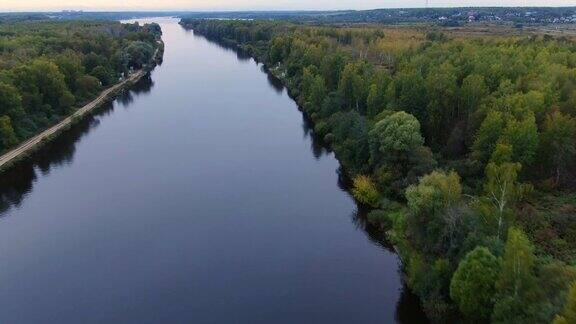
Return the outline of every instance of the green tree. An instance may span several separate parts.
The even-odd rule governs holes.
[[[300,89],[301,94],[305,97],[304,100],[306,100],[310,93],[313,84],[315,79],[315,75],[313,71],[316,68],[312,66],[308,67],[307,67],[302,70],[302,79],[300,85]]]
[[[92,70],[98,66],[102,65],[106,65],[106,59],[105,57],[94,52],[91,52],[84,56],[83,60],[83,64],[87,72],[91,72]]]
[[[530,190],[532,187],[518,183],[517,178],[522,166],[518,163],[505,163],[499,164],[492,162],[486,167],[486,174],[487,180],[484,186],[485,195],[482,206],[483,212],[489,219],[490,221],[494,220],[496,224],[496,231],[497,237],[500,237],[505,224],[513,215],[513,208],[516,202],[522,199]]]
[[[335,54],[326,55],[323,59],[320,68],[321,72],[323,76],[326,81],[326,85],[331,91],[337,89],[340,81],[342,72],[346,65],[346,60],[344,56],[340,53],[333,53]]]
[[[151,61],[154,54],[154,50],[153,46],[145,42],[139,41],[130,43],[125,49],[129,56],[129,65],[135,68],[141,68],[145,64],[149,63]]]
[[[156,38],[160,38],[160,37],[162,34],[161,26],[157,23],[148,23],[143,26],[143,30],[148,33],[155,36]]]
[[[340,112],[336,113],[330,117],[328,124],[335,138],[334,145],[335,151],[337,151],[342,165],[353,173],[363,173],[367,167],[366,162],[369,158],[368,137],[368,127],[365,118],[355,111],[349,111],[344,113]]]
[[[570,167],[574,165],[576,156],[576,119],[570,116],[565,115],[560,112],[555,112],[547,117],[543,127],[542,142],[542,157],[548,160],[549,167],[553,172],[557,183],[562,182],[562,176]]]
[[[22,99],[17,89],[11,85],[1,82],[0,83],[0,115],[6,115],[14,119],[23,117],[24,113],[22,105]]]
[[[518,120],[508,113],[503,113],[499,111],[490,111],[482,123],[476,137],[473,147],[474,156],[479,160],[484,162],[488,160],[499,143],[510,145],[512,152],[512,162],[519,162],[523,165],[528,165],[532,163],[536,155],[539,141],[539,134],[534,115],[529,112],[520,120]]]
[[[391,81],[390,75],[386,72],[379,71],[375,75],[373,83],[370,86],[367,97],[367,114],[369,118],[373,118],[377,116],[380,112],[386,108],[386,91]]]
[[[381,92],[379,88],[376,84],[372,84],[369,89],[367,100],[367,115],[371,118],[375,117],[384,107],[384,101]]]
[[[494,308],[493,321],[499,323],[521,323],[534,322],[531,312],[533,305],[538,299],[538,287],[535,274],[535,262],[534,249],[531,243],[522,230],[513,227],[509,229],[502,263],[500,275],[496,283],[497,301]]]
[[[567,324],[576,323],[576,283],[573,283],[570,287],[565,306],[562,314],[556,316],[552,324]]]
[[[374,127],[370,132],[371,159],[374,163],[380,161],[385,158],[405,154],[423,145],[424,140],[420,132],[420,124],[415,117],[405,112],[401,111],[393,114],[377,122]]]
[[[483,76],[476,74],[472,74],[464,78],[460,91],[460,98],[462,109],[462,114],[465,119],[469,122],[471,117],[476,111],[480,105],[481,101],[485,99],[489,92],[487,87]]]
[[[504,163],[511,163],[513,160],[513,150],[511,144],[500,143],[498,144],[497,144],[494,150],[490,159],[490,163],[491,162],[497,165],[500,165]]]
[[[62,96],[68,96],[69,92],[65,81],[65,77],[59,70],[57,65],[50,61],[43,59],[37,59],[30,64],[19,67],[15,71],[15,84],[24,95],[24,97],[28,97],[29,102],[36,100],[39,105],[48,105],[47,108],[43,108],[46,114],[50,115],[55,112],[60,108],[66,109],[69,107],[60,104],[70,102],[67,100],[62,100]]]
[[[100,65],[99,65],[92,70],[90,74],[95,77],[100,81],[103,86],[107,86],[111,84],[113,82],[112,79],[111,73],[104,67]]]
[[[272,42],[270,46],[269,54],[269,59],[272,64],[276,64],[281,62],[288,57],[290,51],[291,39],[287,37],[275,37]]]
[[[460,200],[462,191],[460,182],[460,178],[456,172],[451,172],[447,173],[439,171],[435,171],[421,178],[417,185],[412,185],[407,188],[405,195],[410,212],[408,220],[411,226],[410,230],[413,240],[417,243],[419,247],[426,251],[433,252],[443,251],[448,240],[444,234],[445,230],[448,226],[448,220],[446,210]]]
[[[85,69],[83,65],[82,60],[79,54],[72,49],[68,49],[61,54],[55,57],[55,62],[59,69],[64,75],[66,84],[71,92],[75,92],[76,79],[85,73]]]
[[[14,146],[19,142],[11,123],[10,117],[6,116],[2,116],[0,119],[0,142],[2,149],[6,149],[10,148]]]
[[[313,80],[310,88],[309,101],[312,106],[314,111],[320,110],[327,93],[324,80],[321,75],[317,75]]]
[[[60,107],[67,108],[72,107],[76,101],[76,99],[74,95],[68,91],[65,91],[61,97],[60,98],[59,103]],[[64,108],[62,112],[66,112]]]
[[[437,145],[444,144],[450,130],[452,129],[457,117],[457,98],[458,90],[456,76],[456,72],[453,66],[449,64],[444,64],[434,69],[428,74],[426,81],[426,86],[428,99],[427,112],[427,117],[425,123],[429,141]]]
[[[353,63],[349,63],[345,67],[341,75],[338,90],[342,97],[346,107],[350,109],[354,109],[360,113],[364,113],[364,107],[366,102],[367,92],[365,82],[366,82],[365,78],[366,68],[363,64]]]
[[[378,207],[380,200],[380,196],[376,187],[372,180],[368,177],[363,175],[359,175],[354,178],[353,183],[353,189],[352,191],[355,198],[360,202],[364,204],[368,205],[372,207]]]
[[[529,165],[533,162],[537,151],[539,140],[539,134],[534,115],[530,113],[519,122],[513,119],[508,121],[507,125],[502,134],[498,142],[510,144],[513,150],[513,162],[519,162],[524,166]]]
[[[88,75],[84,75],[77,79],[76,84],[77,91],[76,95],[82,99],[85,100],[92,98],[99,91],[101,87],[100,85],[100,81],[96,78],[92,76]]]
[[[403,110],[415,116],[419,121],[423,121],[427,119],[427,113],[426,108],[428,100],[427,95],[427,90],[425,86],[425,82],[421,74],[417,72],[400,73],[390,85],[388,96],[392,95],[393,98],[389,98],[389,101],[395,101],[398,109]]]
[[[572,265],[567,265],[561,261],[553,260],[547,261],[544,263],[540,263],[537,267],[537,276],[541,293],[539,300],[545,303],[545,317],[548,319],[553,319],[555,315],[560,314],[565,307],[569,299],[571,285],[576,281],[576,268]]]
[[[495,283],[498,277],[500,266],[498,259],[485,247],[478,247],[468,253],[460,263],[452,278],[450,285],[450,296],[458,305],[462,313],[468,317],[480,320],[485,320],[489,318],[492,312],[492,308],[494,303]]]
[[[476,135],[472,150],[473,150],[473,156],[477,159],[484,162],[488,161],[494,150],[498,141],[505,129],[509,116],[498,111],[490,111],[482,123]]]
[[[439,212],[451,204],[459,200],[461,196],[462,190],[460,183],[460,178],[457,173],[453,171],[448,173],[439,171],[435,171],[423,177],[422,177],[417,185],[410,186],[406,191],[406,195],[408,206],[413,213],[425,215],[431,213]]]
[[[404,112],[397,112],[383,118],[376,123],[370,131],[368,138],[370,153],[369,165],[375,169],[379,188],[384,191],[402,200],[407,186],[416,182],[419,177],[433,170],[436,164],[431,151],[423,145],[424,140],[420,132],[420,124],[415,117]]]

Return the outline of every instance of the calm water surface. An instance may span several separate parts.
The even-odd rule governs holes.
[[[73,128],[33,157],[0,177],[0,323],[273,323],[318,322],[365,323],[416,322],[423,319],[414,297],[402,288],[397,257],[387,248],[380,232],[371,230],[358,214],[356,205],[339,183],[337,159],[314,141],[309,126],[283,88],[250,59],[182,29],[174,19],[160,19],[166,45],[164,62],[132,90]]]

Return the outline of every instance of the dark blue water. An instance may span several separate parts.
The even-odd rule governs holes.
[[[166,44],[165,61],[131,91],[76,126],[29,160],[0,176],[0,323],[273,323],[320,322],[344,323],[413,322],[421,319],[417,302],[403,288],[398,270],[399,261],[382,240],[383,234],[370,228],[339,181],[337,159],[314,141],[308,125],[284,89],[253,61],[182,29],[175,20],[160,19]]]

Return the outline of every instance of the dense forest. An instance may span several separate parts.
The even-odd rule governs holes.
[[[105,88],[117,83],[121,78],[125,77],[134,69],[138,69],[151,62],[156,49],[161,46],[158,42],[161,36],[160,26],[156,24],[141,25],[135,24],[122,24],[114,22],[40,20],[9,17],[0,20],[0,153],[5,151],[62,119],[80,106],[94,98]]]
[[[183,19],[181,25],[209,38],[247,51],[284,82],[302,109],[313,120],[315,134],[334,150],[346,173],[353,181],[352,192],[359,202],[372,208],[367,219],[386,231],[403,261],[406,282],[421,298],[425,311],[432,320],[440,322],[457,321],[507,323],[576,323],[576,317],[576,152],[576,42],[571,39],[536,35],[514,36],[477,36],[452,34],[441,29],[429,31],[414,28],[368,27],[321,27],[270,21],[208,20]]]

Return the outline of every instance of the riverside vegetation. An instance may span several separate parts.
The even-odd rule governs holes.
[[[244,49],[282,79],[303,110],[313,120],[315,133],[333,148],[345,171],[353,180],[353,193],[357,200],[373,207],[367,218],[385,229],[403,261],[406,282],[421,298],[425,311],[433,321],[454,321],[508,323],[575,323],[576,310],[576,192],[576,43],[571,39],[538,35],[512,36],[469,36],[410,28],[310,26],[277,21],[230,21],[183,19],[181,25],[209,38]]]
[[[0,153],[4,152],[69,115],[78,107],[98,96],[101,90],[118,82],[122,77],[126,77],[132,69],[139,69],[150,62],[156,49],[161,45],[158,41],[161,36],[160,26],[156,24],[121,24],[117,22],[33,20],[22,19],[14,21],[0,21]]]

